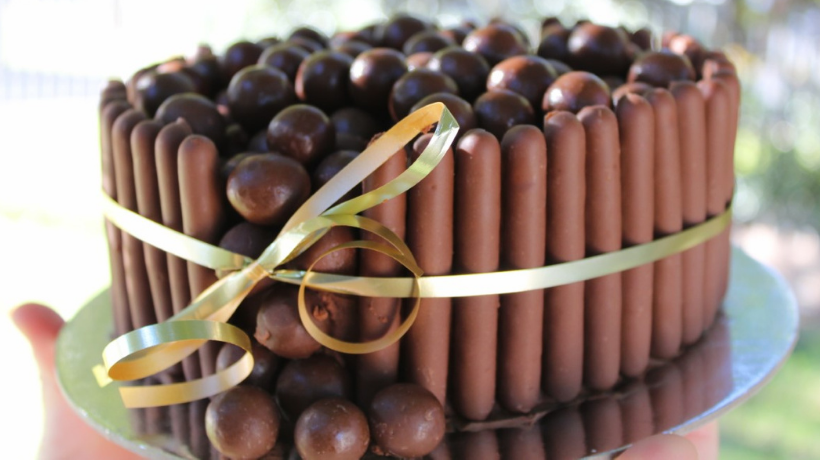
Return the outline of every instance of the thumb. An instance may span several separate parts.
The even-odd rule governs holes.
[[[17,327],[27,338],[32,348],[34,355],[41,370],[48,369],[50,373],[54,367],[54,360],[55,342],[64,323],[63,319],[55,312],[48,307],[38,304],[26,304],[17,308],[11,315],[13,321]]]

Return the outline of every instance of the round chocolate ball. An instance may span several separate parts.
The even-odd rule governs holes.
[[[566,61],[569,55],[568,46],[568,41],[571,31],[559,23],[555,23],[547,26],[542,30],[542,38],[537,50],[537,55],[546,59],[553,59],[561,61]]]
[[[346,249],[335,251],[320,259],[318,258],[325,252],[343,243],[355,240],[355,233],[351,227],[337,226],[332,228],[320,239],[288,264],[288,267],[300,270],[307,270],[315,262],[313,270],[317,272],[352,275],[356,274],[357,258],[355,249]]]
[[[160,105],[156,112],[155,119],[165,124],[171,123],[182,117],[188,123],[193,133],[203,135],[209,138],[218,146],[222,146],[225,138],[226,121],[213,102],[201,95],[193,93],[183,93],[171,96]]]
[[[412,71],[418,69],[426,68],[433,55],[433,52],[419,52],[410,55],[406,57],[405,61],[408,67],[408,71]]]
[[[333,177],[355,158],[359,155],[359,152],[354,150],[340,150],[333,153],[322,160],[313,171],[312,178],[313,187],[317,190],[323,186]],[[361,186],[357,186],[346,193],[341,199],[341,201],[346,201],[361,194]]]
[[[347,91],[349,73],[353,58],[347,54],[336,51],[322,51],[313,54],[303,61],[298,70],[295,83],[296,93],[301,100],[316,106],[329,113],[350,103]]]
[[[629,69],[628,82],[643,82],[653,86],[667,88],[672,81],[690,81],[695,80],[696,76],[694,69],[688,58],[684,55],[679,55],[668,51],[646,52],[635,61]]]
[[[377,133],[382,131],[382,127],[376,119],[367,112],[355,107],[345,107],[334,112],[330,117],[337,135],[344,134],[358,137],[367,140]]]
[[[254,362],[253,368],[251,373],[243,383],[256,386],[266,390],[272,390],[279,364],[280,358],[258,342],[252,341],[251,345]],[[228,343],[224,343],[217,356],[216,363],[216,370],[219,371],[227,368],[235,363],[244,355],[245,351],[237,346]]]
[[[624,75],[629,66],[628,47],[629,41],[623,30],[591,23],[584,23],[576,27],[569,36],[568,43],[568,50],[570,54],[569,63],[574,69],[587,71],[600,75]]]
[[[245,40],[232,44],[225,52],[221,59],[221,64],[225,81],[230,81],[233,76],[242,69],[248,66],[255,64],[258,60],[263,51],[263,47]]]
[[[380,45],[397,50],[402,50],[409,38],[422,31],[432,29],[431,25],[425,21],[408,15],[398,15],[389,20],[377,29],[377,35]]]
[[[496,90],[484,94],[475,101],[473,108],[477,118],[478,126],[490,132],[500,140],[508,129],[516,125],[525,124],[533,124],[535,120],[534,112],[528,101],[519,94],[506,90]]]
[[[229,156],[233,156],[246,150],[248,142],[248,137],[247,133],[239,123],[231,123],[226,127],[225,136],[225,143],[220,152],[220,155]]]
[[[276,442],[280,423],[278,411],[274,402],[270,395],[260,388],[252,386],[237,386],[214,397],[206,408],[205,421],[206,434],[213,445],[221,454],[238,459],[253,459],[261,457],[273,448]]]
[[[352,57],[352,58],[356,58],[360,54],[372,48],[372,46],[362,41],[356,40],[350,40],[333,47],[335,48],[333,50],[344,53]]]
[[[529,39],[526,33],[517,25],[504,19],[498,17],[494,17],[489,21],[488,25],[495,26],[499,25],[507,27],[513,30],[517,35],[520,41],[527,47],[529,47]]]
[[[454,80],[441,72],[427,69],[418,69],[407,73],[397,80],[390,95],[389,110],[394,121],[399,121],[407,115],[414,104],[428,95],[441,92],[458,94],[458,87]]]
[[[296,104],[282,111],[271,120],[267,132],[267,142],[269,148],[296,160],[307,167],[311,167],[334,150],[335,142],[335,131],[329,118],[318,108],[304,104]]]
[[[562,61],[551,59],[547,59],[547,60],[556,72],[557,75],[560,76],[573,70],[572,68]]]
[[[629,34],[630,41],[636,45],[642,50],[646,51],[652,49],[652,33],[649,29],[645,28],[641,28]]]
[[[451,77],[457,84],[460,96],[470,102],[485,91],[486,81],[490,68],[487,62],[481,55],[472,53],[460,47],[449,47],[434,53],[427,65],[429,69],[443,73]]]
[[[697,39],[689,35],[681,34],[670,38],[668,48],[672,52],[679,55],[685,55],[688,59],[695,70],[699,71],[708,55],[707,51]]]
[[[254,65],[245,68],[238,72],[231,81],[227,91],[228,105],[232,117],[244,127],[250,131],[254,132],[267,126],[273,117],[286,107],[296,102],[296,97],[292,86],[286,75],[280,70],[262,65]]]
[[[582,71],[573,71],[559,77],[547,90],[542,101],[542,108],[545,112],[553,110],[563,110],[576,113],[586,106],[599,105],[610,106],[610,93],[608,85],[600,78],[591,73]]]
[[[411,108],[411,113],[416,110],[429,104],[436,102],[444,103],[447,108],[453,115],[459,125],[459,135],[477,127],[477,122],[475,113],[471,105],[463,99],[455,95],[448,93],[437,93],[428,96],[422,99]]]
[[[383,453],[399,457],[420,457],[428,454],[436,448],[443,438],[445,431],[445,418],[443,408],[435,396],[427,390],[416,384],[401,383],[389,386],[377,393],[372,402],[368,411],[372,439]]]
[[[510,90],[525,97],[533,108],[540,107],[544,92],[559,77],[548,61],[538,56],[527,55],[525,56],[516,56],[506,59],[498,64],[491,70],[487,80],[487,90],[492,91],[500,89]]]
[[[290,361],[282,370],[278,378],[275,394],[281,408],[291,420],[296,420],[301,413],[313,403],[326,398],[334,397],[347,398],[350,392],[349,379],[346,371],[336,359],[324,354],[315,354],[309,358]]]
[[[253,224],[249,222],[241,222],[230,229],[224,234],[219,243],[221,248],[255,259],[259,257],[265,248],[272,243],[278,233],[277,229]],[[246,157],[253,154],[239,154]]]
[[[323,50],[324,46],[320,43],[310,39],[302,37],[293,37],[286,42],[294,45],[301,48],[307,52],[311,54]]]
[[[180,72],[165,73],[147,72],[140,77],[136,84],[136,107],[146,113],[149,117],[153,117],[159,107],[166,99],[175,94],[196,92],[195,86],[192,80],[186,73]]]
[[[269,47],[274,46],[279,44],[283,41],[277,37],[266,37],[261,39],[256,42],[258,46],[259,46],[264,50]]]
[[[475,29],[466,25],[460,25],[443,30],[439,33],[444,36],[450,39],[457,45],[461,45],[468,34]]]
[[[434,52],[447,47],[457,45],[452,39],[435,30],[426,30],[418,33],[409,38],[404,45],[403,50],[404,54],[408,56],[418,52]]]
[[[375,48],[364,52],[355,58],[350,68],[349,93],[354,103],[358,106],[375,113],[382,114],[386,113],[388,109],[388,99],[394,83],[407,72],[407,67],[404,61],[404,54],[389,48]]]
[[[477,53],[484,57],[489,65],[493,66],[498,63],[507,58],[517,55],[527,54],[527,46],[521,39],[518,31],[508,25],[502,24],[493,24],[473,31],[463,40],[463,47],[470,52]]]
[[[294,160],[278,153],[270,153],[250,156],[241,161],[230,175],[227,182],[227,195],[229,201],[237,212],[249,222],[260,225],[281,226],[310,195],[310,179],[303,166]]]
[[[266,48],[260,56],[258,63],[281,70],[288,77],[289,81],[294,82],[299,67],[303,60],[308,57],[310,53],[297,45],[290,43],[284,43]]]
[[[267,146],[267,129],[262,129],[252,136],[249,140],[247,148],[248,152],[259,153],[266,153],[270,151]]]
[[[288,40],[298,37],[308,39],[321,44],[325,48],[328,46],[329,40],[327,36],[321,32],[316,30],[312,28],[303,26],[298,28],[294,30],[288,38]]]
[[[624,96],[632,93],[639,94],[643,94],[648,91],[652,90],[652,86],[646,83],[642,82],[635,82],[631,83],[626,83],[619,86],[612,92],[612,98],[614,105]]]
[[[305,460],[358,460],[366,453],[369,446],[370,438],[368,423],[364,414],[355,404],[340,398],[329,398],[318,401],[307,408],[299,417],[295,427],[294,441],[299,455]]]
[[[257,312],[256,328],[254,336],[258,342],[277,355],[290,359],[296,359],[307,358],[320,349],[321,345],[309,335],[301,321],[298,311],[298,287],[278,283],[268,290],[258,301],[259,308]],[[305,301],[316,325],[326,333],[329,329],[329,324],[326,312],[324,312],[319,298],[313,290],[306,290]]]

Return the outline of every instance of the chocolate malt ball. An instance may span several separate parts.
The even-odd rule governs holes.
[[[397,50],[402,50],[406,42],[417,33],[425,30],[432,29],[432,25],[425,21],[408,15],[397,15],[389,20],[377,29],[377,35],[380,45]]]
[[[277,401],[284,412],[291,420],[296,420],[302,412],[315,402],[331,397],[348,398],[350,392],[349,377],[346,371],[337,360],[325,354],[315,354],[309,358],[290,361],[282,370],[277,381],[276,394]]]
[[[226,124],[224,119],[213,102],[201,95],[193,93],[184,93],[171,96],[160,105],[154,118],[164,124],[175,122],[178,118],[183,118],[190,127],[194,134],[198,134],[208,137],[219,147],[224,144]]]
[[[451,38],[435,30],[425,30],[414,35],[407,40],[403,47],[403,51],[405,55],[409,56],[415,53],[422,52],[435,52],[439,50],[456,44]]]
[[[308,197],[310,192],[310,179],[304,167],[294,160],[277,153],[269,153],[250,156],[241,161],[230,175],[227,182],[227,194],[229,202],[239,214],[251,223],[268,226],[281,226]]]
[[[334,247],[354,240],[356,235],[352,228],[343,226],[337,226],[330,229],[323,237],[290,262],[288,266],[298,270],[306,270],[314,263],[313,270],[317,272],[328,273],[355,275],[357,266],[356,250],[351,248],[335,251],[320,259],[321,255]]]
[[[321,32],[309,27],[303,27],[296,28],[287,39],[290,40],[294,38],[299,37],[311,40],[320,44],[325,48],[329,45],[329,40],[327,36]]]
[[[326,48],[322,44],[314,40],[303,37],[296,36],[289,39],[286,43],[290,43],[303,49],[310,54],[321,51]]]
[[[474,30],[474,28],[466,25],[460,25],[445,29],[440,32],[443,36],[450,38],[456,45],[461,45],[468,34]]]
[[[358,460],[365,454],[369,446],[370,438],[368,423],[364,413],[354,404],[344,399],[338,398],[327,398],[319,401],[309,406],[300,416],[296,424],[294,439],[299,455],[305,460]]]
[[[484,94],[477,99],[473,106],[479,126],[501,139],[506,131],[515,125],[526,124],[531,124],[535,122],[534,112],[528,101],[519,94],[506,90],[496,90]]]
[[[542,29],[542,37],[536,53],[539,56],[546,59],[553,59],[561,61],[566,61],[569,56],[568,41],[571,31],[559,23],[552,23]]]
[[[491,68],[481,55],[472,53],[458,46],[445,48],[433,54],[427,66],[429,69],[443,73],[451,77],[456,83],[459,89],[459,95],[470,103],[485,91],[487,77]]]
[[[259,64],[275,68],[281,70],[288,78],[291,83],[294,83],[298,69],[301,64],[311,53],[294,44],[290,43],[284,43],[266,48],[259,58],[258,63]]]
[[[195,85],[190,77],[186,74],[182,72],[161,73],[149,72],[142,75],[136,83],[136,90],[137,108],[145,112],[149,117],[153,117],[160,105],[168,98],[176,94],[185,93],[192,93],[196,91]]]
[[[318,108],[304,104],[296,104],[282,111],[271,120],[267,132],[267,144],[269,148],[295,160],[309,168],[333,151],[335,144],[335,130],[329,118]]]
[[[443,438],[445,431],[445,418],[442,406],[434,395],[419,385],[413,384],[402,383],[389,386],[377,393],[370,406],[368,413],[371,429],[371,437],[382,453],[399,457],[420,457],[428,454],[436,448]]]
[[[659,51],[657,52],[647,52],[640,57],[631,65],[627,79],[629,83],[638,82],[643,82],[656,87],[668,88],[671,82],[678,81],[691,81],[695,80],[696,76],[695,70],[686,55],[678,54],[667,51]]]
[[[433,55],[433,52],[417,52],[406,57],[405,61],[407,65],[409,71],[426,68]]]
[[[253,65],[240,70],[232,79],[227,90],[228,106],[232,117],[249,131],[254,132],[267,126],[275,115],[288,106],[296,102],[296,96],[290,82],[282,71],[274,68],[262,65]]]
[[[256,386],[266,390],[271,390],[275,381],[275,377],[279,367],[280,358],[258,342],[252,341],[252,355],[254,360],[254,364],[251,373],[243,383]],[[222,346],[217,356],[216,370],[219,371],[227,368],[237,362],[244,354],[244,350],[232,344],[227,343]]]
[[[368,112],[356,107],[345,107],[334,112],[330,118],[334,126],[336,137],[336,150],[350,150],[363,151],[369,141],[376,133],[380,132],[384,129],[380,123],[372,116]]]
[[[298,288],[290,285],[278,284],[269,289],[262,298],[258,300],[259,305],[254,336],[256,340],[274,353],[285,358],[294,359],[308,358],[322,347],[307,331],[302,323],[298,311]],[[306,290],[305,301],[314,322],[319,328],[325,332],[329,331],[329,324],[326,312],[324,312],[319,296],[313,290]]]
[[[206,410],[205,419],[206,434],[213,445],[220,453],[231,458],[242,459],[257,459],[272,449],[276,442],[280,423],[278,411],[274,402],[270,395],[262,389],[252,386],[237,386],[212,398]]]
[[[578,26],[573,30],[568,39],[569,63],[574,69],[588,71],[600,75],[624,75],[629,67],[628,47],[629,41],[625,33],[620,29],[589,23],[585,23]]]
[[[582,71],[573,71],[559,77],[547,90],[542,101],[542,109],[546,112],[554,110],[563,110],[576,113],[586,106],[599,105],[610,106],[610,95],[609,88],[603,80],[591,73]]]
[[[493,66],[505,59],[513,56],[527,54],[527,46],[521,39],[519,32],[510,26],[503,24],[493,24],[473,31],[464,39],[463,44],[464,49],[471,52],[479,54],[484,57],[490,66]]]
[[[353,61],[352,57],[347,54],[337,51],[322,51],[313,54],[303,61],[297,72],[295,84],[296,93],[301,100],[317,107],[328,113],[349,104],[349,98],[347,90],[350,67]]]
[[[477,127],[477,122],[475,113],[472,106],[467,101],[456,95],[442,92],[429,95],[422,99],[411,108],[410,112],[417,110],[429,104],[436,102],[444,103],[447,108],[452,114],[459,125],[459,134],[464,133],[472,129]]]
[[[219,243],[219,247],[255,259],[259,257],[265,248],[271,244],[279,231],[274,228],[264,226],[260,226],[249,222],[240,222],[225,233]]]
[[[399,121],[408,114],[412,106],[420,100],[429,95],[442,92],[458,94],[458,87],[453,79],[442,73],[427,69],[418,69],[407,73],[397,80],[391,92],[389,102],[389,110],[394,121]]]
[[[220,61],[225,81],[229,81],[235,74],[245,67],[255,64],[258,60],[264,49],[257,44],[246,41],[240,41],[231,45],[225,52]]]
[[[370,44],[357,40],[350,40],[333,47],[333,50],[344,53],[354,58],[358,57],[362,53],[373,48]]]
[[[312,183],[316,191],[323,186],[333,177],[361,153],[353,150],[339,150],[328,156],[320,162],[314,170],[312,176]],[[351,190],[342,200],[346,200],[359,194],[358,189]]]
[[[348,91],[354,103],[358,106],[373,113],[381,115],[387,113],[389,96],[394,83],[407,72],[407,66],[404,60],[405,56],[401,53],[395,50],[387,48],[375,48],[364,52],[355,58],[350,70]]]
[[[510,90],[525,97],[533,108],[539,107],[545,91],[558,77],[557,73],[546,59],[537,56],[528,55],[524,56],[516,56],[506,59],[498,64],[491,70],[487,80],[487,90],[492,91],[500,89]]]

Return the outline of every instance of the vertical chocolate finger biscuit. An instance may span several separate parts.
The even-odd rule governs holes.
[[[545,138],[541,130],[533,126],[517,126],[507,131],[501,143],[502,157],[502,208],[503,212],[501,242],[502,265],[504,269],[538,268],[544,265],[546,245],[547,157]],[[502,406],[513,412],[528,412],[537,403],[540,393],[544,307],[543,290],[534,290],[502,296],[499,315],[498,398]]]
[[[466,133],[459,141],[455,153],[456,172],[455,181],[455,235],[454,270],[461,273],[479,273],[497,271],[499,264],[501,204],[501,155],[498,140],[487,131],[477,129]],[[455,298],[453,302],[451,361],[452,379],[452,400],[457,411],[467,419],[482,420],[491,412],[495,399],[495,389],[499,296],[494,295]]]
[[[571,112],[557,111],[546,115],[544,122],[544,133],[547,145],[547,214],[546,257],[547,263],[558,263],[581,259],[585,256],[585,224],[586,177],[585,173],[586,143],[583,126]],[[543,340],[543,361],[541,385],[544,392],[560,401],[569,401],[578,395],[582,388],[584,343],[584,281],[545,290],[545,302]]]

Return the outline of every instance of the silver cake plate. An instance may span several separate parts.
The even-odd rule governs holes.
[[[488,422],[458,425],[462,431],[450,434],[431,458],[473,458],[478,451],[491,454],[489,458],[518,458],[525,451],[529,458],[610,458],[639,439],[661,432],[683,434],[719,417],[752,396],[769,381],[789,356],[797,339],[798,313],[795,298],[781,276],[753,259],[737,248],[733,248],[730,285],[719,320],[699,342],[673,361],[657,365],[641,380],[626,382],[610,393],[587,395],[568,405],[546,407],[526,416],[500,416]],[[109,292],[104,291],[86,305],[62,330],[57,347],[57,371],[64,394],[82,417],[111,440],[145,457],[161,459],[198,458],[219,458],[205,436],[203,423],[206,401],[161,408],[130,410],[121,405],[117,382],[100,389],[91,372],[92,367],[101,362],[101,351],[111,339],[112,321]]]

